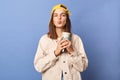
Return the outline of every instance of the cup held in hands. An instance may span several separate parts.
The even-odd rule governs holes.
[[[71,40],[70,34],[71,35],[69,32],[62,32],[62,38],[64,39]]]

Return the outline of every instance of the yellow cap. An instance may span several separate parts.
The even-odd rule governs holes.
[[[54,11],[55,10],[61,8],[66,11],[69,16],[72,14],[70,12],[65,5],[61,4],[58,4],[54,6],[51,12],[52,14]]]

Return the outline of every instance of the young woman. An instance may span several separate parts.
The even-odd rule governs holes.
[[[42,73],[42,80],[81,80],[81,77],[80,72],[82,72],[86,69],[88,65],[88,61],[83,45],[81,38],[75,34],[72,34],[71,31],[71,23],[69,18],[70,14],[70,13],[66,6],[62,4],[59,4],[54,6],[51,12],[51,18],[49,24],[49,32],[41,37],[41,38],[38,45],[38,49],[37,49],[34,61],[34,64],[35,68],[37,71]],[[71,33],[71,38],[70,40],[64,39],[62,39],[62,34],[63,32],[67,32]],[[64,49],[65,49],[65,51],[61,51]]]

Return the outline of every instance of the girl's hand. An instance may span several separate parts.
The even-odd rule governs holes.
[[[71,44],[71,41],[63,39],[62,41],[62,38],[58,43],[56,51],[55,49],[55,54],[56,56],[60,55],[62,50],[66,48],[69,53],[72,53],[70,52],[74,51]]]
[[[56,56],[60,55],[62,50],[66,48],[68,44],[69,43],[65,41],[67,40],[62,40],[62,37],[61,40],[58,41],[58,44],[56,50],[55,49],[55,54]]]
[[[71,54],[74,50],[72,46],[72,45],[71,41],[67,40],[68,44],[66,48],[69,53]]]

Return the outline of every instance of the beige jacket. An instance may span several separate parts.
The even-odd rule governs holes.
[[[82,41],[79,36],[78,36],[74,34],[72,36],[72,45],[74,49],[74,52],[71,54],[67,53],[63,53],[57,57],[55,56],[54,51],[56,49],[57,45],[57,40],[53,40],[48,37],[47,34],[43,36],[42,36],[39,42],[38,48],[35,56],[34,62],[34,66],[37,71],[42,73],[42,80],[62,80],[61,78],[63,75],[63,79],[66,80],[81,80],[81,77],[80,72],[82,72],[86,69],[88,65],[88,61],[83,45]]]

